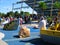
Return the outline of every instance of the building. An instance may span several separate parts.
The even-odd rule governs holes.
[[[24,2],[29,5],[31,8],[37,12],[37,14],[41,14],[42,12],[41,12],[41,9],[38,6],[39,6],[38,4],[40,1],[44,1],[47,4],[48,8],[44,11],[44,15],[57,15],[58,10],[53,7],[53,3],[58,0],[23,0],[17,3],[21,3]],[[59,1],[59,0],[58,1]]]

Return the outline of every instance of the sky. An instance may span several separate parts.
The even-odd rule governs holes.
[[[8,11],[12,11],[12,6],[12,4],[18,2],[22,0],[0,0],[0,12],[5,13],[10,12]],[[33,11],[33,9],[29,7],[30,8],[22,8],[22,10],[22,11],[27,12],[29,12],[31,15]],[[18,4],[14,5],[14,8],[18,8],[21,7],[21,4]],[[27,4],[23,3],[23,7],[28,6]],[[21,9],[16,9],[18,10],[13,10],[13,11],[17,11],[20,12],[21,10]],[[35,11],[33,12],[36,14],[37,14]]]

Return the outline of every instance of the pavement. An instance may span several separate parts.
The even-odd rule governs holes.
[[[31,21],[31,23],[25,24],[22,25],[24,26],[28,26],[26,27],[30,26],[33,26],[38,25],[38,21]]]
[[[21,45],[34,45],[32,43],[28,42],[27,42],[26,43],[22,41],[27,41],[37,38],[40,38],[39,33],[39,29],[34,29],[33,26],[34,25],[36,24],[23,24],[23,26],[28,26],[26,27],[30,28],[30,33],[31,31],[30,36],[31,37],[23,38],[23,39],[18,37],[19,29],[20,31],[19,26],[18,27],[16,30],[9,31],[11,30],[7,31],[2,29],[0,29],[0,33],[1,32],[5,34],[5,38],[4,36],[3,41],[7,43],[9,45],[18,45],[16,44]],[[1,43],[3,44],[2,41]],[[32,21],[32,23],[33,23],[33,22]],[[0,45],[1,45],[1,44],[0,43]]]
[[[43,42],[40,37],[40,30],[38,29],[34,29],[33,27],[34,25],[38,25],[38,23],[34,22],[30,23],[32,24],[23,24],[23,26],[28,26],[26,27],[30,28],[30,37],[24,38],[19,38],[18,35],[20,28],[19,30],[19,25],[18,28],[16,30],[12,30],[11,32],[11,30],[7,31],[2,29],[0,29],[0,33],[1,32],[5,34],[5,38],[4,36],[3,41],[4,41],[9,45],[51,45],[53,44]]]
[[[0,41],[0,45],[8,45],[5,41],[1,40]]]

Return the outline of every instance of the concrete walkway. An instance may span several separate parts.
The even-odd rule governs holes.
[[[39,24],[33,21],[32,24],[23,24],[23,26],[25,25],[25,26],[27,26],[28,28],[30,28],[30,31],[31,33],[30,33],[30,37],[22,39],[18,37],[18,33],[19,33],[19,28],[17,30],[12,30],[12,31],[10,30],[9,31],[5,31],[5,30],[0,30],[0,32],[3,32],[5,34],[5,37],[4,38],[3,41],[0,42],[0,45],[7,45],[8,44],[8,45],[52,45],[52,44],[45,43],[40,40],[40,30],[39,29],[35,29],[31,26],[38,25]],[[6,41],[4,42],[4,41]],[[4,42],[4,43],[3,42]],[[5,43],[6,42],[6,43]]]
[[[38,21],[31,21],[31,24],[23,24],[23,26],[34,26],[39,24]]]
[[[2,40],[0,40],[0,45],[9,45],[7,43]]]

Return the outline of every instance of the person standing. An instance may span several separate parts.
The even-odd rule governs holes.
[[[1,23],[1,16],[0,18],[0,25]]]
[[[40,30],[46,30],[46,21],[43,16],[40,20],[39,25]]]
[[[20,15],[19,20],[19,25],[22,25],[23,21],[22,17]]]

